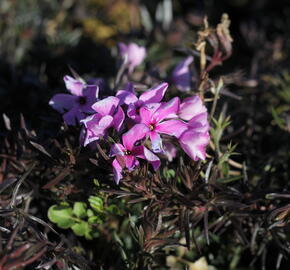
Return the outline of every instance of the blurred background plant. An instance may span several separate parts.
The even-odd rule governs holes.
[[[275,3],[269,0],[251,1],[230,0],[214,1],[162,0],[157,1],[119,0],[62,0],[24,0],[20,1],[0,0],[0,106],[3,116],[0,126],[0,242],[0,268],[6,270],[15,268],[40,269],[181,269],[199,270],[208,269],[289,269],[289,189],[290,161],[289,118],[289,53],[290,39],[289,2],[285,0]],[[106,82],[105,95],[112,90],[119,67],[115,45],[120,41],[136,41],[147,48],[148,54],[144,65],[136,69],[130,79],[145,87],[161,80],[168,81],[175,66],[188,55],[195,56],[192,65],[192,92],[203,96],[209,111],[211,123],[211,140],[206,163],[193,163],[184,156],[179,156],[171,163],[164,164],[159,174],[154,175],[145,167],[136,175],[129,175],[118,188],[112,181],[110,165],[102,153],[79,148],[78,128],[68,128],[48,105],[50,97],[64,88],[62,78],[72,67],[85,78],[102,77]],[[169,95],[187,96],[171,86]],[[229,16],[221,18],[225,11]]]

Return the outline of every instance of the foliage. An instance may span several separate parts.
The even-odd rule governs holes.
[[[0,61],[0,91],[3,114],[0,129],[0,269],[172,269],[208,270],[229,269],[233,270],[252,269],[288,269],[290,248],[289,229],[289,199],[290,155],[289,124],[289,52],[289,20],[282,11],[289,9],[289,3],[283,2],[277,10],[270,1],[199,1],[126,1],[73,0],[57,1],[13,1],[3,0],[0,4],[1,23]],[[53,111],[47,104],[53,95],[64,91],[65,85],[60,79],[73,68],[86,80],[102,77],[100,99],[114,95],[129,82],[133,82],[138,97],[152,86],[164,81],[170,83],[164,99],[180,96],[181,100],[198,94],[208,111],[210,126],[210,141],[206,151],[206,159],[195,161],[181,151],[174,157],[159,156],[162,161],[160,168],[155,172],[144,160],[133,170],[124,169],[119,186],[114,182],[109,144],[117,143],[124,131],[111,130],[110,136],[85,147],[80,144],[81,125],[68,126],[57,112]],[[127,44],[135,42],[147,49],[147,56],[129,72],[125,59],[115,47],[117,41]],[[180,66],[186,71],[186,87],[182,89],[178,85]],[[165,144],[170,141],[178,149],[178,139],[162,135]],[[152,147],[146,140],[146,147]],[[223,10],[230,12],[222,15]]]

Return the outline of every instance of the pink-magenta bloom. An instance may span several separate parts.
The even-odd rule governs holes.
[[[181,104],[178,114],[180,118],[188,121],[188,130],[186,131],[180,136],[179,141],[180,145],[185,152],[194,160],[200,159],[204,160],[206,156],[206,152],[205,151],[210,139],[209,134],[209,124],[207,119],[208,115],[207,110],[199,96],[194,96],[185,99]]]
[[[84,141],[85,146],[88,144],[105,136],[107,131],[110,127],[114,127],[117,131],[121,130],[123,122],[125,118],[125,115],[122,109],[119,105],[120,100],[116,97],[110,96],[93,104],[92,108],[96,113],[92,115],[81,121],[84,125],[86,129],[86,135]]]
[[[184,99],[184,100],[180,105],[180,110],[179,108],[178,116],[182,119],[188,121],[189,126],[197,132],[208,132],[209,128],[209,125],[207,117],[208,117],[207,110],[199,96],[194,96]]]
[[[124,104],[128,105],[127,115],[136,122],[139,123],[141,119],[139,113],[140,108],[145,104],[156,103],[160,103],[163,98],[168,87],[168,83],[162,83],[152,88],[141,94],[139,98],[135,95],[133,85],[131,84],[127,86],[127,90],[119,90],[116,95],[121,101],[123,105]]]
[[[190,69],[190,65],[193,61],[193,57],[192,56],[188,56],[188,57],[178,64],[174,69],[172,73],[172,81],[175,85],[177,89],[181,91],[186,92],[190,91],[191,87],[192,73]]]
[[[138,45],[134,43],[130,43],[127,45],[124,43],[119,43],[118,45],[121,57],[123,58],[128,67],[129,73],[132,73],[136,66],[140,65],[143,61],[146,56],[146,51],[145,47],[139,46]]]
[[[180,136],[179,141],[180,145],[182,148],[190,157],[191,158],[196,161],[196,160],[200,159],[204,160],[206,156],[206,147],[209,143],[210,139],[208,132],[202,133],[194,131],[194,129],[188,129],[190,130],[186,131]]]
[[[142,145],[135,146],[136,142],[142,140],[145,136],[148,129],[147,125],[141,124],[137,124],[132,127],[129,131],[122,135],[122,140],[123,144],[114,144],[111,149],[110,155],[116,157],[112,163],[114,172],[114,177],[117,185],[122,177],[122,172],[125,167],[130,171],[134,170],[137,165],[138,167],[139,161],[135,158],[140,158],[146,160],[153,166],[154,170],[158,169],[160,165],[160,159],[145,147]]]
[[[78,122],[86,117],[86,115],[93,112],[91,106],[97,101],[99,88],[96,84],[92,85],[88,85],[80,79],[75,79],[69,76],[65,76],[64,80],[66,87],[70,94],[57,94],[53,96],[49,103],[54,109],[63,114],[63,118],[65,122],[69,125],[76,125]]]
[[[141,123],[143,123],[149,128],[146,133],[150,137],[152,145],[153,152],[162,152],[163,150],[162,146],[162,142],[160,134],[165,134],[179,138],[179,137],[184,131],[188,129],[188,127],[186,123],[180,120],[176,119],[170,119],[171,118],[177,118],[177,114],[179,109],[179,102],[180,104],[179,98],[176,97],[166,103],[160,104],[153,103],[143,106],[140,110]],[[169,118],[170,120],[164,120]]]

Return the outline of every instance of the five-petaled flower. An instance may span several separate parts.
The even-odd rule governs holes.
[[[154,153],[163,152],[162,141],[160,134],[165,134],[179,138],[183,132],[187,130],[188,128],[187,124],[183,121],[178,119],[169,119],[172,118],[178,118],[177,114],[179,109],[179,105],[180,103],[179,98],[175,97],[166,103],[160,104],[154,103],[143,106],[140,110],[141,123],[144,123],[148,128],[145,135],[149,135],[152,145],[152,149]]]
[[[76,125],[81,120],[85,118],[89,114],[93,112],[91,106],[97,101],[98,97],[98,92],[99,90],[98,85],[94,84],[90,85],[86,84],[82,79],[75,79],[69,76],[65,76],[64,80],[66,87],[70,94],[57,94],[52,97],[49,103],[54,109],[63,114],[63,118],[67,125]]]
[[[102,137],[106,136],[107,131],[110,127],[114,127],[117,131],[121,130],[123,122],[125,118],[125,115],[122,108],[119,105],[120,100],[116,97],[110,96],[93,104],[92,108],[96,114],[94,114],[81,121],[84,125],[86,130],[86,133],[84,141],[85,146],[93,141],[98,140]]]
[[[125,90],[119,90],[116,95],[121,101],[122,104],[124,104],[128,105],[127,113],[128,117],[132,119],[137,123],[141,122],[140,113],[140,109],[143,105],[153,103],[160,103],[163,98],[168,87],[168,83],[162,83],[148,90],[141,94],[139,98],[138,98],[134,92],[134,90],[133,85],[129,84]]]
[[[139,161],[136,159],[138,158],[146,160],[153,166],[154,170],[158,169],[160,165],[160,159],[143,145],[136,145],[136,143],[144,138],[148,129],[147,125],[141,124],[137,124],[122,136],[122,140],[123,144],[117,143],[112,146],[110,153],[111,156],[116,158],[112,162],[114,173],[114,177],[117,185],[122,177],[122,172],[124,168],[128,169],[130,171],[134,170],[135,167],[139,165]]]

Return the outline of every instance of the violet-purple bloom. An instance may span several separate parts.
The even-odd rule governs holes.
[[[93,104],[92,108],[96,113],[88,117],[82,121],[86,129],[86,134],[84,142],[84,146],[96,140],[98,140],[102,137],[106,136],[107,131],[110,127],[114,127],[117,131],[121,130],[123,122],[125,118],[125,115],[122,109],[119,105],[120,100],[116,97],[110,96]]]
[[[193,61],[193,57],[192,56],[188,56],[188,57],[178,64],[174,69],[172,73],[172,81],[175,85],[177,89],[181,91],[186,92],[190,91],[191,87],[192,73],[190,69],[190,65]]]
[[[178,96],[166,103],[160,104],[153,103],[143,106],[140,110],[141,123],[144,123],[149,129],[145,135],[149,135],[152,144],[152,148],[153,152],[162,152],[163,150],[162,146],[162,142],[160,134],[165,134],[179,138],[179,137],[184,131],[188,129],[188,127],[186,123],[180,120],[176,119],[170,119],[171,118],[177,118],[177,113],[179,109],[179,104],[180,102]],[[169,118],[170,120],[164,120]]]
[[[129,131],[122,135],[122,140],[123,144],[114,144],[111,149],[110,155],[116,157],[112,163],[114,172],[114,177],[117,185],[122,177],[122,172],[125,167],[130,171],[134,170],[139,164],[138,158],[146,160],[153,166],[154,170],[158,169],[160,165],[160,159],[145,147],[142,145],[135,146],[136,142],[142,140],[145,136],[148,129],[147,125],[141,124],[137,124],[132,127]]]
[[[133,86],[132,85],[128,85],[128,90],[119,90],[116,95],[121,101],[123,103],[127,105],[128,105],[127,115],[137,123],[139,123],[141,119],[139,113],[140,108],[145,104],[156,103],[160,103],[163,98],[168,87],[168,83],[162,83],[150,89],[149,89],[145,92],[141,94],[139,98],[135,95]]]
[[[132,43],[132,42],[127,45],[124,43],[119,43],[118,45],[121,57],[125,60],[125,64],[127,64],[129,72],[130,73],[132,73],[136,66],[140,65],[143,61],[146,56],[146,51],[145,47],[139,46],[135,43]]]
[[[78,122],[86,117],[86,115],[93,112],[92,107],[91,109],[92,104],[96,102],[98,97],[98,86],[94,84],[95,85],[90,85],[86,84],[83,80],[79,79],[75,79],[69,76],[65,76],[64,80],[66,87],[70,94],[55,94],[49,102],[49,105],[62,114],[63,114],[63,118],[65,122],[69,125],[76,125]]]

